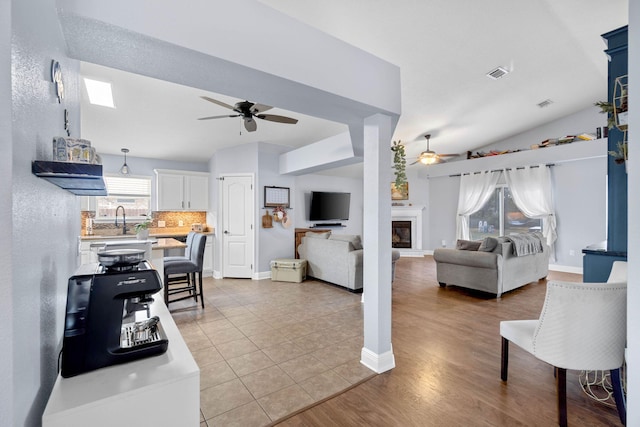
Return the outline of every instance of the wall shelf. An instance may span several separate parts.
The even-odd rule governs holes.
[[[84,196],[102,196],[107,195],[107,191],[102,172],[102,165],[79,163],[64,162],[44,161],[32,161],[32,173],[38,177],[42,178],[74,194]]]

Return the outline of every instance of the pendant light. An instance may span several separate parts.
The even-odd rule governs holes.
[[[120,173],[124,175],[128,175],[130,172],[129,166],[127,165],[126,156],[129,151],[130,150],[126,148],[122,148],[121,151],[122,152],[124,153],[124,163],[120,169]]]

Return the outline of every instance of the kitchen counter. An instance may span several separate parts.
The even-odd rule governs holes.
[[[110,366],[69,378],[57,377],[42,418],[42,426],[47,427],[103,426],[108,427],[119,425],[189,426],[199,426],[199,405],[200,371],[163,301],[162,292],[154,294],[155,303],[151,306],[152,314],[158,316],[169,340],[168,350],[163,354],[123,364]]]
[[[130,234],[103,234],[81,235],[80,238],[82,241],[103,240],[131,239],[136,238],[135,232]],[[169,229],[167,230],[157,229],[151,229],[149,236],[151,238],[165,238],[185,236],[191,231],[189,229],[181,230]],[[209,236],[215,234],[213,230],[202,232],[202,233]]]
[[[80,244],[80,252],[87,252],[83,263],[97,262],[96,253],[101,247],[105,247],[108,251],[109,247],[120,249],[129,245],[136,245],[136,247],[150,243],[151,245],[151,259],[147,258],[158,272],[161,278],[164,278],[164,274],[163,259],[165,255],[165,250],[185,248],[186,244],[174,238],[151,238],[147,240],[138,240],[134,235],[132,239],[125,236],[120,235],[110,239],[101,238],[93,239],[81,239]]]

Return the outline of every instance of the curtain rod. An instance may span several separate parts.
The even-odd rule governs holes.
[[[522,167],[510,168],[495,169],[490,171],[491,172],[501,172],[505,170],[510,170],[515,169],[517,170],[526,168],[523,165]],[[468,175],[473,174],[470,172],[462,174],[457,174],[449,175],[449,177],[459,177],[462,175]],[[547,167],[552,167],[556,165],[552,163],[548,164],[543,165]],[[535,168],[536,168],[540,166],[541,165],[532,165],[528,167]],[[473,172],[474,175],[475,174],[479,174],[483,172],[481,171]]]

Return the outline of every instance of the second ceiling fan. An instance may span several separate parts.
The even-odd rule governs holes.
[[[236,103],[233,106],[218,100],[205,96],[201,96],[202,99],[232,110],[238,114],[213,116],[200,118],[197,120],[206,120],[222,118],[237,117],[242,117],[245,128],[248,132],[256,131],[257,126],[255,118],[275,122],[289,124],[295,124],[299,121],[296,119],[284,116],[269,114],[264,114],[262,113],[274,107],[255,103],[248,101],[241,101]]]
[[[460,154],[439,154],[434,151],[430,150],[429,144],[431,135],[427,134],[425,137],[427,141],[426,151],[421,152],[416,161],[414,161],[411,165],[415,164],[419,162],[426,165],[441,163],[445,163],[444,157],[456,157]]]

